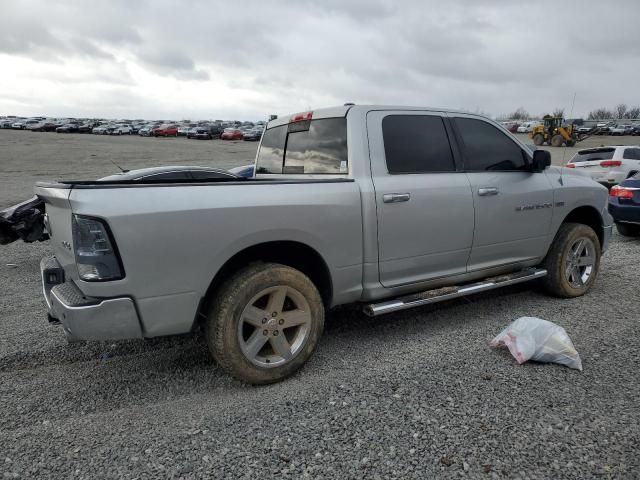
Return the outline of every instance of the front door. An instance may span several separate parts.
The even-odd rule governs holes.
[[[553,191],[551,183],[545,173],[535,173],[527,170],[531,154],[523,149],[510,135],[484,119],[458,116],[454,120],[464,159],[465,169],[472,189],[475,212],[475,230],[473,244],[468,266],[469,271],[504,265],[522,263],[544,255],[551,224],[553,209]]]
[[[448,130],[441,116],[432,113],[411,111],[378,111],[368,113],[367,121],[372,171],[376,200],[378,228],[379,276],[383,287],[394,287],[464,273],[472,244],[474,221],[473,200],[468,178],[455,163],[449,139],[453,132]]]

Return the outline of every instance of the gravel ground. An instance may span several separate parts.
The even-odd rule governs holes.
[[[640,478],[639,340],[636,301],[640,275],[636,266],[640,242],[615,235],[593,292],[580,299],[560,300],[547,297],[528,285],[371,319],[348,307],[328,313],[326,332],[314,357],[299,374],[280,384],[253,388],[227,378],[209,358],[205,343],[197,335],[132,342],[67,344],[59,327],[48,326],[39,281],[38,262],[48,251],[47,245],[16,243],[0,248],[0,471],[5,478],[428,478]],[[111,158],[129,167],[168,163],[190,163],[229,166],[243,163],[253,154],[255,144],[37,134],[0,131],[0,206],[29,197],[34,179],[66,173],[100,175],[114,171],[105,159]],[[583,373],[547,363],[518,365],[506,351],[489,349],[487,342],[511,321],[526,314],[554,321],[566,328],[583,360]]]

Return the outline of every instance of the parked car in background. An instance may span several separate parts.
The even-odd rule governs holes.
[[[124,135],[122,134],[130,135],[132,134],[132,130],[131,125],[127,124],[117,124],[113,126],[113,127],[109,133],[111,134],[109,135]]]
[[[220,138],[223,140],[243,140],[243,132],[240,130],[236,128],[225,128]]]
[[[609,128],[609,135],[614,136],[622,136],[626,134],[627,130],[626,126],[624,125],[616,125]]]
[[[56,133],[77,133],[79,129],[79,125],[76,123],[68,123],[66,124],[56,128]]]
[[[152,136],[153,134],[153,129],[157,127],[153,125],[147,125],[140,127],[138,130],[138,135],[141,136]]]
[[[178,136],[187,136],[188,130],[194,127],[191,125],[182,125],[177,128],[177,132]]]
[[[253,127],[253,128],[243,133],[243,139],[246,141],[258,141],[262,138],[263,128],[261,127]]]
[[[579,150],[566,166],[568,168],[575,168],[588,174],[594,180],[609,188],[640,172],[640,146],[608,146]]]
[[[640,173],[623,181],[619,185],[613,186],[609,192],[608,210],[613,218],[617,229],[620,234],[626,236],[640,236]]]
[[[530,133],[533,129],[533,128],[536,123],[537,122],[528,121],[530,122],[525,122],[521,124],[517,127],[517,133]]]
[[[107,124],[100,124],[96,126],[91,130],[91,134],[95,134],[102,135],[107,134],[109,129],[109,125]]]
[[[25,120],[17,120],[13,122],[11,128],[14,129],[19,130],[23,130],[25,127]]]
[[[85,134],[92,133],[92,128],[93,130],[94,124],[92,123],[86,123],[79,125],[77,133],[81,133]]]
[[[171,136],[178,137],[178,128],[176,124],[164,124],[153,129],[153,136],[158,137],[162,136],[167,137]]]
[[[191,139],[212,140],[213,136],[209,128],[210,127],[204,127],[196,127],[190,130],[189,131],[188,139],[189,138]]]
[[[578,133],[585,134],[591,133],[594,129],[594,127],[582,126],[580,126],[576,129]]]
[[[610,123],[599,123],[596,125],[596,129],[597,135],[608,135],[610,131],[611,127]]]
[[[635,128],[633,125],[629,124],[622,125],[623,128],[624,126],[625,131],[624,135],[633,135]]]
[[[12,119],[0,119],[0,128],[5,129],[11,129],[14,122]]]

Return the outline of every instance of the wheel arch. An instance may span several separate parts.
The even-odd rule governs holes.
[[[333,286],[330,271],[324,259],[315,249],[304,243],[296,241],[267,241],[247,247],[236,253],[224,263],[212,279],[202,300],[199,312],[206,311],[215,297],[216,292],[228,278],[244,267],[256,262],[273,263],[279,263],[299,270],[310,278],[318,290],[326,307],[332,302]]]
[[[575,208],[570,212],[566,216],[560,224],[571,223],[578,223],[586,225],[592,228],[595,232],[600,242],[601,246],[604,245],[604,224],[603,219],[599,211],[592,206],[586,205]]]

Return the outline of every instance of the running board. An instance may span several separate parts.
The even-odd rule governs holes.
[[[412,294],[387,301],[365,305],[363,309],[365,314],[369,316],[376,316],[397,311],[439,302],[507,286],[525,282],[541,278],[547,275],[547,270],[543,269],[528,269],[516,273],[487,278],[481,282],[457,286],[445,287],[437,289],[429,290],[416,294]]]

